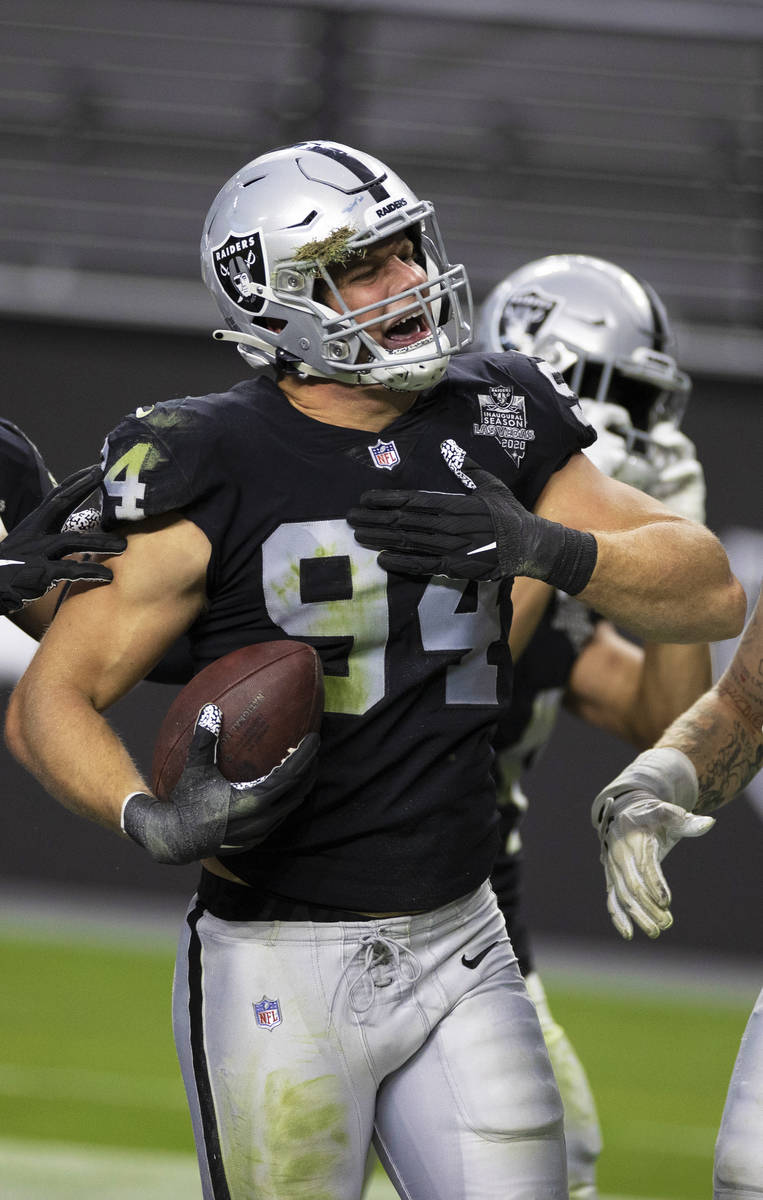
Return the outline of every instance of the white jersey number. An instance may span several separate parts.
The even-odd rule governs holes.
[[[327,712],[362,715],[386,695],[385,663],[390,621],[387,594],[387,574],[376,562],[376,553],[359,546],[344,519],[282,524],[263,543],[263,591],[270,619],[292,637],[348,639],[346,674],[325,676],[325,707]],[[459,663],[448,666],[446,674],[446,704],[497,704],[497,666],[488,663],[488,647],[500,638],[497,583],[472,584],[439,576],[429,582],[417,608],[424,651],[464,651]],[[317,571],[331,560],[340,561],[348,579],[338,598],[318,593],[314,600],[306,587],[307,563]]]

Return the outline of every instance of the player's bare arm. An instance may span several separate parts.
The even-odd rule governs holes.
[[[698,795],[693,812],[708,813],[725,804],[745,788],[763,764],[763,592],[761,594],[732,661],[714,688],[674,722],[656,745],[678,748],[693,762],[697,775]]]
[[[147,521],[128,538],[128,550],[118,559],[109,560],[115,577],[109,588],[78,590],[66,599],[28,669],[12,695],[7,714],[6,738],[11,751],[63,805],[112,829],[118,829],[122,802],[129,792],[146,789],[146,784],[123,744],[101,713],[142,679],[201,611],[205,598],[205,577],[210,548],[205,535],[192,523],[178,517]]]
[[[520,577],[515,580],[512,590],[512,618],[509,635],[509,644],[513,661],[517,661],[531,640],[553,596],[553,589],[541,580]]]
[[[670,726],[654,748],[642,754],[596,796],[592,808],[592,821],[599,834],[607,887],[607,905],[616,929],[626,938],[631,938],[633,920],[652,938],[671,926],[670,891],[659,864],[680,838],[698,836],[710,830],[715,820],[706,814],[732,799],[759,770],[763,756],[763,618],[760,598],[732,662],[718,683]]]
[[[536,505],[535,514],[569,527],[592,532],[597,544],[596,562],[588,584],[577,594],[581,600],[621,627],[646,640],[674,642],[707,642],[735,636],[743,626],[746,601],[741,586],[731,573],[727,557],[718,539],[705,527],[673,515],[660,502],[599,472],[580,452],[551,477]]]
[[[608,621],[599,621],[590,641],[584,648],[573,666],[565,697],[565,706],[578,717],[623,739],[642,749],[652,745],[672,721],[709,688],[712,682],[710,651],[706,643],[691,644],[647,643],[638,646],[623,636]]]
[[[16,613],[8,614],[8,618],[14,625],[36,641],[40,641],[52,621],[66,585],[59,584],[44,596],[37,600],[30,603]]]

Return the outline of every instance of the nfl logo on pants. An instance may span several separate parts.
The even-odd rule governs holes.
[[[282,1018],[279,1001],[270,999],[263,995],[262,1001],[257,1002],[253,1002],[253,1007],[257,1024],[259,1027],[271,1030],[282,1024]]]

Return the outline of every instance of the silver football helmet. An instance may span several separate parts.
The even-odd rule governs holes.
[[[215,331],[215,337],[237,343],[240,354],[255,368],[270,366],[356,385],[379,384],[398,390],[422,390],[440,380],[452,354],[468,345],[472,336],[472,299],[464,266],[449,264],[431,202],[418,200],[409,187],[379,160],[336,142],[303,142],[256,158],[237,172],[219,192],[206,219],[201,244],[202,275],[229,328]],[[426,271],[427,281],[386,299],[401,320],[423,317],[429,334],[398,350],[384,349],[367,331],[381,320],[377,305],[349,311],[332,279],[331,268],[403,229],[414,244],[416,261]],[[340,312],[325,302],[329,291]]]
[[[692,383],[672,357],[673,337],[663,304],[650,285],[608,261],[586,255],[558,254],[533,261],[512,272],[492,290],[481,307],[476,331],[481,348],[487,351],[514,349],[547,360],[581,398],[618,405],[627,410],[638,439],[648,448],[650,428],[666,420],[678,427],[682,420]]]

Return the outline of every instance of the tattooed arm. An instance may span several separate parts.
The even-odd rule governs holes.
[[[710,812],[729,801],[747,786],[763,764],[763,589],[731,663],[716,685],[671,725],[657,742],[655,747],[674,747],[682,751],[692,762],[697,773],[698,795],[692,811],[703,814]]]
[[[659,863],[681,838],[701,836],[715,823],[707,814],[731,800],[751,781],[763,763],[763,590],[732,660],[719,682],[670,725],[654,747],[641,754],[595,797],[591,819],[599,835],[607,890],[607,906],[616,930],[626,939],[632,938],[634,921],[652,938],[671,926],[670,891]]]

